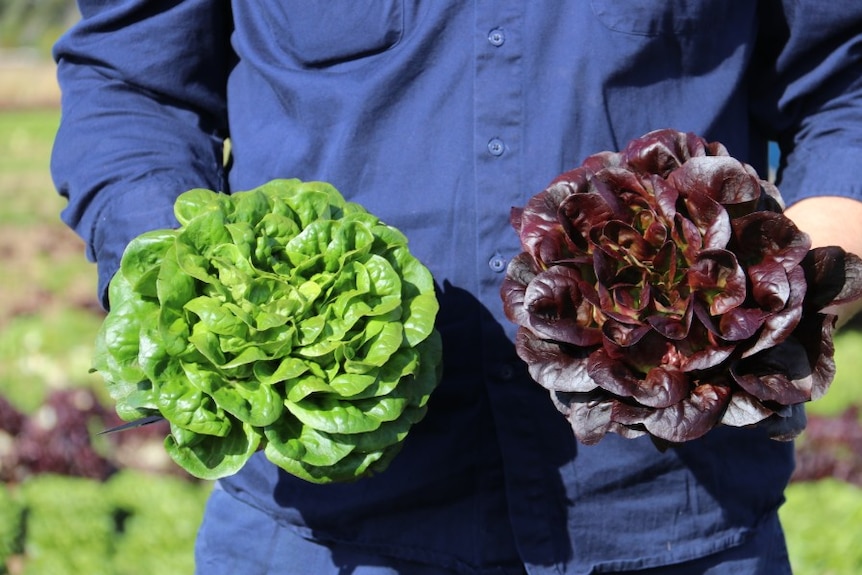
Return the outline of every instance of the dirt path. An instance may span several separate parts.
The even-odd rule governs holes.
[[[9,52],[0,52],[0,109],[10,109],[54,107],[59,105],[60,93],[56,80],[54,63],[48,59],[27,53]]]

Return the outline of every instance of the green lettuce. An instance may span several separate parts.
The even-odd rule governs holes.
[[[427,399],[440,380],[442,344],[434,323],[439,308],[430,271],[410,253],[405,236],[355,203],[347,202],[331,184],[277,179],[258,188],[228,195],[202,189],[186,191],[175,202],[178,229],[150,231],[130,242],[109,288],[110,309],[98,334],[93,364],[105,381],[121,418],[130,421],[159,414],[171,423],[164,447],[176,463],[196,477],[212,479],[236,473],[256,450],[289,473],[316,483],[353,480],[385,469],[400,448],[410,428],[424,417]]]

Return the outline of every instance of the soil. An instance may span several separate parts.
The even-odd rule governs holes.
[[[56,79],[55,63],[42,57],[34,56],[27,52],[5,52],[0,52],[0,109],[17,109],[55,107],[60,103],[60,92]]]
[[[72,231],[57,225],[37,225],[33,226],[0,226],[0,268],[5,271],[1,288],[3,302],[0,306],[0,328],[16,316],[43,314],[59,309],[71,307],[102,314],[95,292],[94,281],[95,269],[89,274],[72,274],[64,284],[61,291],[49,289],[43,278],[70,260],[85,261],[83,242]]]

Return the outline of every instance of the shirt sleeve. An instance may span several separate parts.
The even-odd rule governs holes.
[[[770,138],[778,142],[782,155],[777,181],[787,205],[811,196],[833,195],[862,199],[862,180],[857,176],[862,150],[862,3],[857,0],[838,0],[827,2],[816,0],[769,0],[761,3],[761,31],[750,78],[754,120]]]
[[[179,193],[196,187],[224,190],[222,150],[226,129],[225,83],[232,57],[229,49],[230,13],[227,3],[205,0],[182,1],[130,0],[114,2],[80,0],[81,21],[57,42],[54,51],[62,97],[60,126],[56,137],[51,162],[52,175],[59,193],[69,200],[61,218],[85,240],[88,257],[98,264],[99,294],[107,308],[107,288],[129,240],[150,229],[176,227],[172,204]]]

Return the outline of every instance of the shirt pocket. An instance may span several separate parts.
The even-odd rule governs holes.
[[[735,4],[735,0],[590,0],[592,10],[595,16],[604,26],[613,31],[640,36],[655,36],[691,33],[700,30],[707,30],[717,19],[721,20],[727,14],[730,4]]]
[[[372,2],[357,2],[353,0],[285,0],[262,3],[261,7],[274,38],[284,52],[302,67],[323,67],[364,58],[386,51],[398,43],[403,33],[403,0],[376,0]]]

